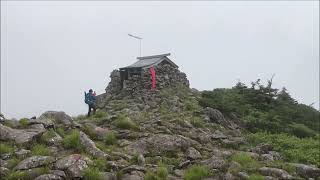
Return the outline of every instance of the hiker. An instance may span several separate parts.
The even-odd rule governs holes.
[[[89,109],[88,111],[88,115],[86,116],[90,117],[91,111],[93,108],[93,114],[95,114],[96,110],[96,102],[95,91],[94,94],[92,88],[91,90],[90,88],[89,93],[86,93],[85,91],[85,103],[88,104]]]

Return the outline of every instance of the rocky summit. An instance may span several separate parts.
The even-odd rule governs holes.
[[[111,81],[106,89],[106,93],[98,96],[98,110],[95,115],[88,118],[83,115],[72,117],[63,112],[49,111],[43,113],[39,118],[16,121],[1,117],[0,131],[1,149],[0,169],[1,179],[25,179],[48,180],[79,179],[104,180],[171,180],[184,179],[188,180],[215,179],[219,180],[252,179],[320,179],[320,169],[311,163],[295,163],[287,161],[286,157],[271,144],[263,143],[251,145],[247,137],[246,121],[235,114],[226,114],[212,107],[200,106],[199,101],[203,93],[190,88],[186,75],[170,64],[159,64],[155,68],[157,75],[157,87],[153,90],[144,84],[151,81],[148,76],[149,71],[145,69],[141,70],[142,75],[133,75],[124,80],[119,69],[111,73]]]

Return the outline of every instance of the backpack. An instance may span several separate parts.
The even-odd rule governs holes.
[[[90,104],[89,97],[89,93],[84,92],[85,94],[85,102],[86,104]]]

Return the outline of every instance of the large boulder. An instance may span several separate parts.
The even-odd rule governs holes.
[[[46,128],[54,128],[54,124],[52,120],[48,118],[40,118],[36,119],[31,119],[29,120],[29,124],[41,124]]]
[[[305,178],[316,178],[320,177],[320,169],[314,166],[307,165],[303,164],[294,164],[292,165],[296,167],[296,170],[297,174]]]
[[[0,124],[0,140],[8,141],[11,140],[15,141],[18,144],[27,144],[39,137],[46,131],[44,127],[40,124],[36,126],[31,126],[27,129],[13,129],[4,125]]]
[[[50,156],[33,156],[26,159],[25,159],[18,164],[14,169],[17,170],[25,170],[34,168],[42,166],[45,166],[54,162],[55,162],[55,158],[54,158]]]
[[[67,174],[72,178],[82,178],[85,169],[89,167],[87,166],[93,162],[88,158],[79,154],[73,154],[58,160],[55,164],[55,168],[57,169],[66,171]]]
[[[215,123],[220,124],[225,127],[228,128],[235,130],[235,129],[239,128],[238,125],[231,121],[225,118],[221,112],[219,110],[208,107],[206,107],[203,111],[205,115],[205,119],[211,122]]]
[[[187,158],[193,160],[200,159],[202,157],[199,151],[192,147],[189,147],[186,152],[186,154],[185,154]]]
[[[107,154],[102,151],[96,147],[95,143],[87,136],[84,132],[80,131],[80,142],[83,146],[87,152],[95,157],[102,158],[110,158],[110,155]]]
[[[201,161],[201,165],[202,164],[206,166],[211,169],[223,169],[221,168],[225,167],[226,163],[224,159],[220,157],[213,156],[209,159]]]
[[[194,144],[195,144],[194,140],[192,140],[183,136],[179,135],[160,134],[156,134],[149,137],[140,139],[136,142],[133,143],[126,147],[126,148],[130,153],[135,154],[142,154],[144,155],[150,152],[156,154],[160,154],[168,152],[173,152],[184,151],[189,147]]]
[[[73,120],[71,117],[64,112],[62,111],[48,111],[44,113],[39,117],[40,121],[42,118],[42,120],[49,119],[53,120],[54,122],[58,124],[62,124],[66,127],[70,127],[74,125]]]
[[[267,167],[263,167],[259,169],[259,171],[262,175],[267,176],[277,177],[276,178],[287,180],[285,179],[293,179],[293,178],[289,173],[284,170],[276,168]]]

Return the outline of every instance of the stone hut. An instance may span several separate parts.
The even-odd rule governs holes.
[[[118,70],[113,70],[110,76],[111,80],[106,89],[106,94],[112,95],[113,94],[117,94],[124,91],[134,93],[151,90],[152,78],[150,71],[151,66],[155,70],[155,74],[156,90],[171,86],[182,85],[189,87],[189,82],[187,78],[185,73],[179,71],[178,66],[171,60],[167,57],[171,55],[169,53],[167,54],[155,55],[151,56],[137,57],[137,61],[129,66],[123,67]]]

